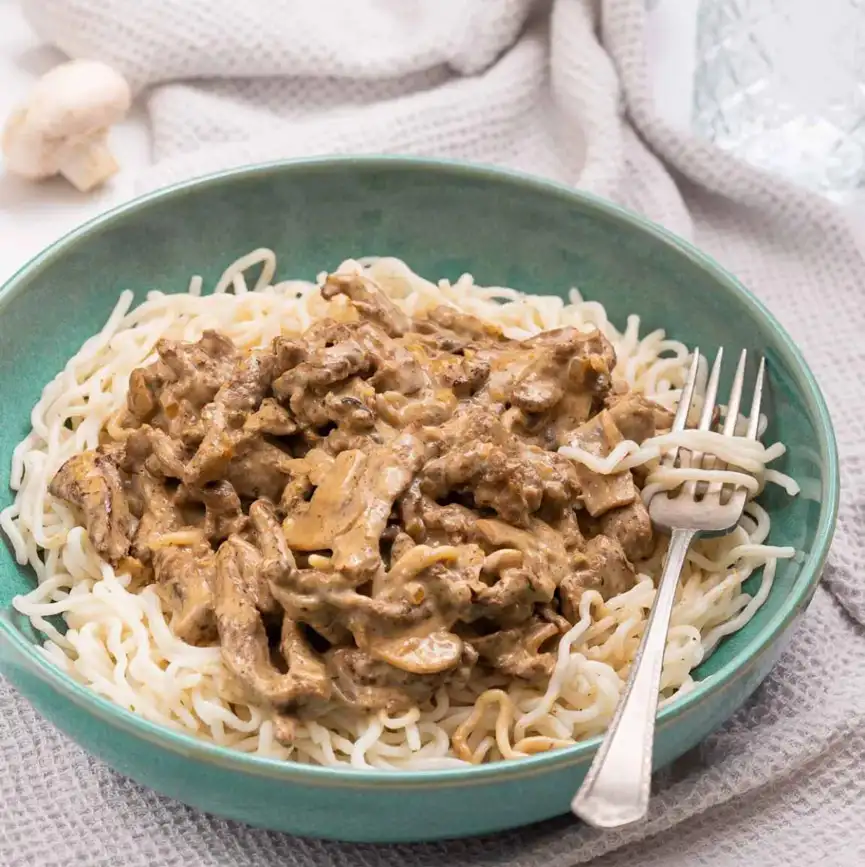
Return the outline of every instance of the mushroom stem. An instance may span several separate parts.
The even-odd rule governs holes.
[[[70,144],[64,147],[58,161],[58,171],[81,192],[87,192],[104,182],[119,170],[119,165],[108,148],[106,135]]]

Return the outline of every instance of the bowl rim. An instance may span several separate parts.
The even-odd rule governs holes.
[[[831,418],[819,385],[795,342],[768,309],[735,277],[706,254],[662,226],[597,195],[519,171],[464,161],[393,155],[342,155],[273,161],[217,171],[176,183],[136,197],[84,222],[35,255],[0,287],[0,312],[39,272],[78,242],[113,221],[146,206],[193,192],[198,188],[269,174],[347,168],[391,170],[396,169],[440,173],[529,190],[572,202],[585,211],[626,224],[649,235],[704,270],[779,336],[780,348],[817,423],[819,456],[825,468],[821,493],[821,508],[813,544],[786,599],[757,636],[716,672],[696,684],[692,690],[660,710],[657,725],[659,731],[694,710],[703,701],[745,674],[782,634],[810,601],[822,573],[836,524],[840,490],[838,454]],[[0,612],[0,631],[18,654],[18,663],[92,716],[173,753],[256,776],[275,777],[307,785],[346,788],[440,787],[461,784],[486,784],[537,775],[587,762],[600,744],[601,736],[532,756],[469,767],[414,771],[306,765],[239,752],[157,724],[122,708],[75,681],[47,659],[16,627],[9,607]]]

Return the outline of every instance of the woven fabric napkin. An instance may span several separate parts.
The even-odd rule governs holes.
[[[865,262],[845,217],[826,202],[749,167],[664,125],[651,102],[644,60],[645,11],[642,0],[559,0],[537,3],[527,0],[295,0],[184,0],[25,0],[25,11],[40,35],[73,56],[98,57],[123,70],[147,103],[153,132],[154,167],[139,179],[141,190],[227,166],[282,157],[351,152],[395,152],[455,157],[516,167],[592,190],[645,214],[691,239],[737,273],[777,314],[804,350],[830,402],[844,463],[842,512],[830,566],[794,638],[765,684],[723,729],[660,776],[647,823],[617,833],[594,831],[566,818],[484,839],[411,846],[353,846],[302,840],[213,818],[143,789],[90,758],[39,718],[8,686],[0,686],[0,864],[160,867],[363,864],[378,867],[410,865],[566,867],[591,861],[599,867],[626,865],[776,865],[865,863],[865,654],[862,526],[865,513],[865,355],[858,342],[865,331]]]

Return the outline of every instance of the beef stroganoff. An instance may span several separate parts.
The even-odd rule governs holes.
[[[351,259],[316,282],[274,281],[274,253],[259,249],[231,265],[208,296],[196,277],[185,294],[150,293],[138,308],[125,291],[106,324],[47,387],[32,414],[32,431],[15,451],[11,476],[17,499],[0,517],[19,561],[35,568],[39,586],[14,604],[45,637],[43,652],[72,677],[146,719],[246,752],[307,763],[405,769],[439,768],[522,756],[573,743],[603,731],[611,718],[652,604],[667,541],[653,530],[644,503],[654,491],[677,487],[685,470],[661,468],[661,455],[674,446],[712,451],[728,464],[726,480],[747,485],[751,497],[740,525],[730,536],[697,542],[688,554],[669,634],[661,688],[665,702],[692,688],[691,672],[725,636],[747,623],[771,590],[777,560],[795,552],[768,545],[769,517],[756,499],[767,481],[797,493],[796,482],[766,466],[784,447],[692,430],[669,433],[690,350],[657,331],[641,337],[636,315],[618,332],[598,302],[521,294],[513,289],[477,287],[470,276],[431,284],[394,258]],[[761,583],[753,598],[741,586],[758,569]],[[51,615],[62,615],[67,629],[56,630]]]

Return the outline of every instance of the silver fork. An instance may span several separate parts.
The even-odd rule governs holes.
[[[679,491],[659,492],[649,501],[649,513],[655,526],[672,534],[652,610],[626,685],[609,728],[582,785],[572,801],[572,810],[579,817],[595,827],[614,828],[645,818],[649,802],[654,732],[666,640],[677,586],[688,548],[696,536],[726,534],[736,527],[748,496],[744,488],[736,488],[725,503],[721,502],[722,484],[714,482],[707,486],[701,500],[694,499],[698,483],[686,482]],[[735,433],[745,376],[746,353],[743,349],[735,374],[722,433],[730,437]],[[693,397],[700,357],[699,350],[695,350],[672,428],[676,432],[684,429]],[[719,350],[710,375],[698,427],[703,431],[711,428],[724,350]],[[746,435],[750,439],[757,439],[766,360],[762,358],[758,371]],[[682,466],[714,468],[717,458],[692,451],[689,458],[682,456]],[[672,449],[665,457],[665,465],[674,466],[678,449]]]

